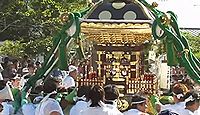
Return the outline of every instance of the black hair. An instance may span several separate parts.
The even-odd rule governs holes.
[[[4,80],[0,80],[0,90],[4,89],[6,85],[6,82]]]
[[[37,85],[39,86],[35,86],[31,91],[29,95],[31,102],[33,102],[33,101],[36,97],[41,95],[41,93],[43,90],[43,85]]]
[[[158,115],[180,115],[169,110],[163,110],[165,111],[161,111]]]
[[[57,90],[58,86],[58,81],[57,81],[54,79],[50,77],[49,78],[48,77],[44,83],[43,89],[44,93],[50,93]]]
[[[110,85],[106,85],[104,88],[105,94],[105,99],[108,100],[114,100],[119,98],[119,89],[114,85],[108,84]]]
[[[33,63],[29,63],[28,66],[28,68],[35,68],[35,64]]]
[[[101,101],[104,101],[104,97],[105,93],[103,88],[102,87],[98,85],[94,85],[91,89],[89,93],[89,99],[91,100],[92,104],[91,103],[90,107],[96,107],[101,105],[97,104]]]
[[[91,89],[91,86],[89,86],[83,85],[85,86],[81,86],[78,88],[77,95],[78,97],[82,97],[84,94],[87,99],[88,99],[89,97],[89,93]]]

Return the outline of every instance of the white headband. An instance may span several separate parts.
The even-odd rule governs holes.
[[[86,98],[84,94],[82,97],[77,97],[79,96],[73,97],[74,102],[75,101],[81,100],[86,101]]]
[[[183,94],[175,94],[173,91],[173,95],[177,95],[176,96],[179,100],[181,97],[185,97],[184,96]]]
[[[190,96],[186,99],[185,98],[185,102],[194,101],[195,100],[192,95]]]
[[[143,101],[133,102],[132,101],[131,105],[134,104],[138,104],[146,102],[145,101],[144,99]]]

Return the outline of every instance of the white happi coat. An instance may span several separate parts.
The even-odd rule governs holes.
[[[185,102],[181,102],[177,103],[168,105],[161,106],[161,111],[165,110],[169,110],[180,115],[182,115],[185,108]]]
[[[40,102],[37,107],[35,111],[35,115],[50,115],[50,113],[55,112],[55,111],[61,113],[59,114],[64,115],[62,109],[59,104],[55,99],[49,98],[43,102]]]
[[[185,109],[181,112],[183,113],[179,115],[195,115],[193,112],[187,109]]]
[[[70,87],[75,87],[75,81],[72,77],[68,75],[63,81],[63,87],[64,85],[65,89],[68,89]]]
[[[31,103],[27,103],[29,104],[24,104],[22,107],[22,111],[23,115],[35,115],[35,110],[37,106],[38,105]]]
[[[137,109],[131,109],[123,113],[125,115],[149,115],[149,114],[142,112]]]
[[[111,110],[116,112],[116,115],[124,115],[117,109],[116,105],[108,104],[106,104],[106,107],[110,108]]]
[[[3,102],[1,103],[3,106],[3,111],[0,112],[0,115],[10,115],[14,114],[14,109],[12,105],[7,103],[8,102]]]
[[[81,111],[80,115],[118,115],[118,112],[107,107],[106,104],[105,104],[102,102],[100,102],[100,106],[96,107],[89,107],[86,109],[82,111]]]
[[[194,115],[200,115],[200,106],[194,113]]]
[[[80,115],[80,113],[83,109],[84,110],[88,108],[88,103],[84,101],[79,101],[71,108],[70,113],[69,115]]]

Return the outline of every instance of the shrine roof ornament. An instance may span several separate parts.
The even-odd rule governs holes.
[[[150,13],[147,9],[147,8],[143,6],[140,2],[137,1],[131,2],[130,3],[125,1],[126,0],[116,0],[113,2],[106,2],[101,1],[95,4],[95,6],[85,17],[85,19],[89,19],[104,20],[152,20],[152,17]]]

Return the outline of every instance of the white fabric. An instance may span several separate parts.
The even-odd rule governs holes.
[[[86,109],[82,111],[81,112],[79,115],[122,115],[118,113],[118,111],[111,109],[106,106],[106,104],[104,104],[101,100],[99,103],[100,107],[89,107]],[[89,101],[88,104],[89,105],[92,103]]]
[[[20,86],[23,87],[24,87],[25,83],[29,80],[24,78],[24,77],[30,74],[28,73],[26,74],[25,74],[21,77],[20,82]]]
[[[89,107],[85,110],[81,111],[80,115],[119,115],[115,112],[117,111],[114,111],[107,107]]]
[[[169,105],[162,105],[161,107],[161,111],[165,110],[169,110],[178,114],[182,115],[183,112],[185,108],[185,102],[180,102],[175,104]]]
[[[194,113],[194,115],[200,115],[200,108],[199,106],[198,111],[197,109]]]
[[[77,72],[78,68],[72,65],[71,64],[68,68],[68,73],[69,73],[76,70]]]
[[[4,69],[1,64],[0,62],[0,74]]]
[[[35,113],[35,115],[50,115],[50,113],[54,112],[58,112],[62,115],[64,115],[62,109],[59,104],[55,99],[49,98],[47,100],[40,103],[38,105],[36,108]]]
[[[35,115],[35,113],[36,105],[32,103],[27,103],[29,104],[24,104],[22,107],[22,111],[23,115]]]
[[[1,73],[0,74],[0,80],[3,80],[3,77]]]
[[[116,105],[108,104],[106,104],[106,107],[110,108],[112,111],[115,111],[116,115],[124,115],[117,109]]]
[[[4,70],[1,64],[0,65],[0,80],[3,80],[3,77],[1,72]]]
[[[125,115],[149,115],[149,114],[142,112],[137,109],[131,109],[123,113]]]
[[[63,85],[66,89],[70,87],[75,87],[75,81],[71,76],[67,76],[63,81]]]
[[[187,109],[185,109],[181,112],[183,113],[179,115],[195,115],[193,112]]]
[[[2,100],[7,99],[14,100],[11,89],[8,82],[7,82],[5,87],[3,88],[5,89],[0,90],[0,99],[4,99]]]
[[[12,105],[8,104],[7,102],[3,102],[1,103],[3,106],[3,110],[4,111],[0,112],[0,115],[10,115],[14,113],[14,109]]]
[[[71,108],[70,113],[69,115],[80,115],[80,113],[83,109],[84,110],[88,108],[88,103],[84,101],[79,101]]]

